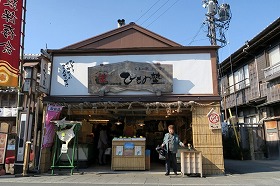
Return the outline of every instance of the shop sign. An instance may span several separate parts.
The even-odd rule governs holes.
[[[50,79],[51,63],[47,60],[44,58],[42,58],[41,61],[41,72],[40,83],[39,90],[44,93],[48,94],[49,93]]]
[[[17,108],[0,108],[0,117],[16,117],[17,115]]]
[[[173,68],[172,64],[158,64],[139,62],[135,62],[127,61],[118,63],[102,65],[88,68],[88,92],[94,94],[98,94],[101,92],[118,92],[126,90],[146,90],[152,92],[173,92]]]
[[[209,124],[209,128],[212,129],[221,129],[220,115],[212,108],[208,114],[207,115]]]
[[[14,87],[18,86],[18,75],[19,71],[20,53],[20,46],[21,30],[22,16],[22,12],[23,0],[0,0],[0,86],[9,86]]]

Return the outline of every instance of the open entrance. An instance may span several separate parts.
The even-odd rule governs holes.
[[[168,108],[167,106],[151,108],[148,104],[136,103],[132,105],[125,105],[120,103],[107,106],[96,106],[91,104],[86,107],[84,103],[82,108],[80,104],[74,105],[74,104],[64,108],[62,112],[61,118],[66,117],[66,120],[82,121],[82,126],[78,134],[79,168],[89,172],[91,171],[95,172],[100,170],[105,171],[111,171],[112,167],[112,161],[113,155],[117,152],[113,150],[112,143],[114,139],[132,140],[135,139],[145,139],[145,146],[143,154],[145,154],[145,169],[152,171],[164,171],[164,160],[159,160],[159,156],[155,149],[157,146],[162,144],[164,135],[168,131],[167,127],[171,124],[175,126],[175,131],[179,136],[180,140],[186,145],[188,143],[192,144],[192,113],[190,108],[179,108],[174,106],[173,108],[171,102]],[[106,131],[107,144],[101,144],[105,147],[101,149],[100,144],[100,139],[104,134],[102,130]],[[177,153],[178,164],[180,159],[180,154]],[[102,156],[100,151],[104,151],[105,158]],[[133,168],[129,170],[139,170]]]

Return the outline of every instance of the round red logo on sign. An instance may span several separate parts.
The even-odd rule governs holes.
[[[214,124],[215,124],[219,123],[220,119],[219,115],[216,113],[211,113],[208,117],[209,122],[210,122]]]

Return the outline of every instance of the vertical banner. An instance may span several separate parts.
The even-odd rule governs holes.
[[[23,0],[0,0],[0,86],[4,86],[17,87],[18,85],[19,64],[20,60],[20,50],[21,32],[22,16]]]
[[[63,107],[62,106],[58,106],[48,105],[47,110],[47,112],[45,120],[45,133],[43,137],[43,141],[42,148],[52,147],[54,138],[55,132],[55,127],[54,123],[51,122],[51,120],[55,120],[59,119],[60,114]]]
[[[17,156],[17,161],[23,161],[24,155],[25,142],[28,140],[26,140],[27,132],[27,121],[26,123],[27,118],[27,114],[25,113],[20,113],[20,120],[19,124],[18,139],[17,147],[16,150],[17,148],[17,153],[16,158]]]
[[[42,92],[43,92],[47,94],[49,93],[50,79],[51,65],[50,61],[45,58],[42,58],[41,61],[41,73],[39,90]]]

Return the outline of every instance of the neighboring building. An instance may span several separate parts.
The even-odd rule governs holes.
[[[253,159],[263,158],[267,149],[268,158],[277,159],[280,157],[280,146],[279,142],[280,136],[280,45],[280,18],[279,18],[271,24],[251,40],[246,42],[245,45],[232,54],[220,64],[220,88],[222,99],[222,109],[226,117],[229,118],[230,114],[228,109],[230,109],[233,116],[237,117],[238,121],[241,139],[241,147],[244,149],[250,150],[250,157]]]
[[[169,124],[174,124],[182,141],[192,144],[195,149],[202,152],[203,158],[202,162],[204,175],[223,174],[224,168],[222,138],[219,118],[220,112],[220,97],[218,93],[218,87],[216,61],[218,46],[207,46],[185,47],[137,25],[133,22],[105,33],[74,44],[61,49],[49,49],[45,51],[49,54],[49,64],[51,64],[51,77],[50,90],[43,100],[45,113],[49,112],[46,105],[61,105],[63,108],[60,119],[66,117],[66,120],[74,120],[83,122],[82,128],[79,134],[79,148],[83,152],[92,152],[84,154],[80,161],[85,161],[87,165],[94,161],[90,155],[97,152],[91,150],[91,142],[89,138],[98,123],[111,127],[110,137],[125,136],[131,138],[142,136],[146,137],[146,148],[151,149],[151,162],[158,162],[158,156],[154,149],[162,143],[163,136]],[[41,172],[47,171],[51,166],[51,147],[46,145],[42,150],[41,163]],[[43,133],[44,140],[50,142],[49,136]],[[193,157],[193,161],[199,160]],[[116,153],[113,148],[112,154]]]
[[[25,144],[28,141],[32,141],[31,164],[30,170],[38,168],[40,151],[40,141],[39,137],[41,132],[41,125],[37,125],[42,123],[42,92],[39,92],[39,88],[41,63],[41,55],[35,54],[25,54],[23,60],[21,78],[21,84],[20,88],[5,87],[1,87],[0,92],[0,117],[1,131],[8,134],[7,149],[6,154],[0,157],[6,158],[6,162],[10,164],[6,166],[6,173],[22,173],[22,169],[23,165]],[[16,162],[14,167],[14,161]]]
[[[10,158],[15,156],[15,151],[16,129],[17,107],[17,97],[18,93],[16,88],[0,87],[0,142],[0,170],[4,169],[9,173],[13,173],[13,165],[14,161],[12,159],[11,164],[12,165],[7,165],[5,166],[6,158]]]

